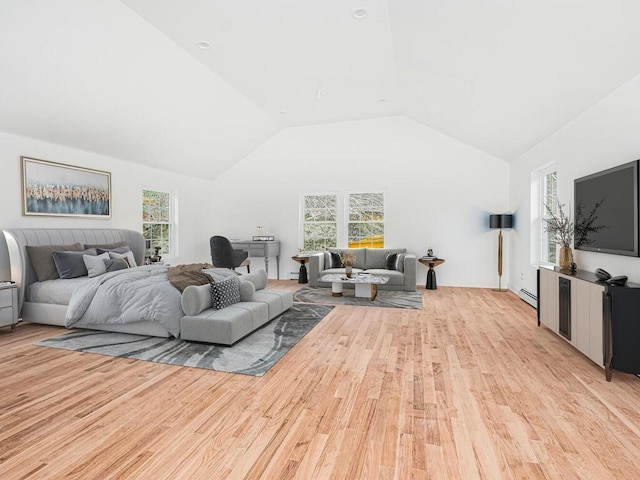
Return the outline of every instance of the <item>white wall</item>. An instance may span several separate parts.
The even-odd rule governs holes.
[[[215,233],[233,238],[248,238],[255,234],[255,225],[264,225],[263,234],[275,236],[282,241],[281,279],[300,266],[289,259],[301,245],[299,234],[299,202],[301,193],[339,192],[379,189],[386,191],[386,247],[404,247],[421,257],[429,246],[447,262],[437,268],[438,285],[480,286],[497,286],[497,233],[488,229],[488,213],[505,213],[508,206],[508,164],[404,117],[386,118],[285,129],[218,178],[212,193],[212,223]],[[418,265],[418,284],[425,284],[426,268]],[[508,265],[504,266],[503,286],[508,280]],[[261,267],[261,259],[252,259],[252,265]],[[275,268],[270,269],[270,277],[275,277]]]
[[[0,200],[2,204],[0,211],[0,228],[123,228],[142,231],[141,196],[143,187],[153,187],[176,192],[179,203],[179,257],[168,260],[177,263],[210,261],[208,240],[211,235],[206,212],[206,199],[211,187],[211,182],[188,177],[143,166],[93,153],[0,132],[0,163],[2,170],[0,177]],[[112,172],[112,216],[111,220],[58,217],[22,216],[20,155]],[[10,275],[8,257],[4,237],[0,235],[0,280],[8,279]]]
[[[523,287],[536,292],[535,270],[530,267],[530,242],[529,238],[530,186],[531,171],[551,161],[558,162],[558,193],[560,202],[573,206],[573,180],[577,178],[640,158],[640,77],[636,77],[513,163],[511,170],[511,207],[523,221],[518,222],[517,231],[512,235],[511,266],[511,288],[516,291]],[[600,266],[614,275],[627,275],[630,281],[640,283],[640,258],[580,251],[574,251],[575,261],[580,269],[593,271]]]

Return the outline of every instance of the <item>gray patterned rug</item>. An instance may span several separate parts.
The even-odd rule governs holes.
[[[422,295],[419,291],[414,292],[379,290],[376,297],[373,301],[368,298],[356,298],[354,289],[343,289],[343,297],[334,297],[331,292],[331,288],[302,287],[294,293],[294,302],[342,305],[350,305],[376,307],[383,307],[413,309],[423,309]]]
[[[89,330],[80,330],[36,343],[36,345],[127,358],[257,376],[262,376],[334,308],[330,306],[296,304],[288,310],[272,321],[230,347],[202,343],[190,342],[173,338],[164,338]]]

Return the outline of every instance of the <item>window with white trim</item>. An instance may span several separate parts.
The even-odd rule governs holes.
[[[142,193],[142,212],[143,234],[144,238],[150,241],[151,251],[146,254],[155,253],[154,247],[160,247],[159,255],[166,256],[177,256],[175,237],[177,229],[175,223],[175,203],[174,195],[170,192],[158,190],[144,189]]]
[[[302,230],[302,243],[304,250],[323,250],[337,246],[337,194],[303,194],[302,217],[303,221]]]
[[[349,248],[384,248],[384,192],[364,192],[362,193],[349,193],[347,203],[348,212],[347,217],[347,244]]]
[[[547,206],[555,213],[558,207],[557,168],[555,162],[543,166],[533,171],[531,179],[532,183],[531,198],[531,259],[533,263],[555,263],[557,246],[555,236],[547,232],[544,220],[549,214]]]

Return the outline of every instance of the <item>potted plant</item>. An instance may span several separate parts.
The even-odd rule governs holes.
[[[343,252],[342,259],[342,263],[345,268],[345,273],[348,278],[351,278],[352,274],[352,269],[354,265],[355,261],[355,257],[352,251],[347,250]]]
[[[552,209],[549,205],[545,204],[547,212],[547,217],[543,219],[545,223],[545,227],[546,231],[554,236],[555,242],[561,246],[559,254],[558,262],[561,268],[569,268],[573,261],[573,256],[571,246],[574,234],[574,223],[568,214],[564,210],[564,204],[558,202],[557,209]]]

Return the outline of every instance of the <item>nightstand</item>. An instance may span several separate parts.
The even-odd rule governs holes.
[[[17,285],[14,283],[0,282],[0,327],[11,325],[11,330],[13,331],[18,321],[18,306]]]

